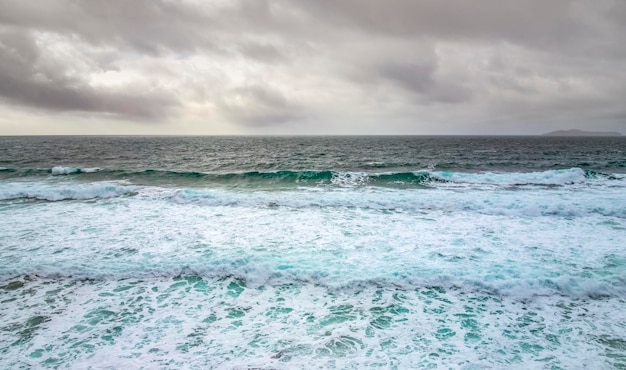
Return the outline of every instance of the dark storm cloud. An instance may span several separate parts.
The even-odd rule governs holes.
[[[176,100],[171,97],[161,93],[139,92],[134,93],[118,91],[97,90],[87,85],[78,77],[67,75],[64,70],[63,62],[46,62],[41,60],[41,53],[33,38],[27,33],[5,31],[0,30],[0,87],[0,97],[13,102],[39,108],[61,111],[77,111],[94,112],[131,117],[139,119],[158,118],[162,116],[171,108],[177,104]]]

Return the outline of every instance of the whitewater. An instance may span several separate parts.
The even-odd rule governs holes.
[[[157,368],[208,369],[383,368],[537,369],[580,368],[626,368],[626,141],[622,138],[382,137],[252,138],[0,137],[0,367],[5,368],[65,368],[70,369]]]

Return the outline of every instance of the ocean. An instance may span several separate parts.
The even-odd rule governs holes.
[[[119,369],[315,369],[338,368],[519,369],[626,368],[626,138],[364,136],[360,137],[0,137],[0,368]]]

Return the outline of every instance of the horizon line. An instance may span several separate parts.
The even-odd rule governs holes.
[[[553,132],[538,134],[0,134],[0,137],[372,137],[377,136],[382,137],[386,136],[390,137],[411,136],[416,137],[420,136],[425,137],[429,136],[434,137],[450,136],[481,137],[510,137],[514,136],[525,137],[622,137],[626,136],[624,133],[617,131],[607,132],[607,135],[599,135],[592,132],[588,135],[552,135]]]

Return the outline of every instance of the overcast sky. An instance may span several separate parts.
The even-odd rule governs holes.
[[[245,1],[157,0],[0,0],[0,135],[15,134],[538,134],[553,130],[571,128],[626,132],[626,0],[385,0],[249,0]]]

